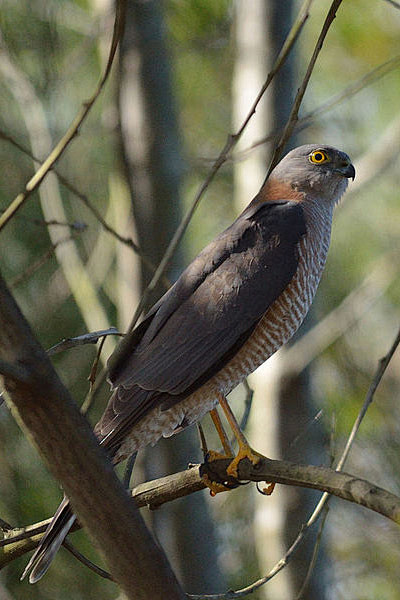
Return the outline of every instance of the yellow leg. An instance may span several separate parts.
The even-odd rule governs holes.
[[[220,416],[216,407],[210,411],[210,415],[212,419],[222,444],[226,457],[233,457],[234,455],[230,441],[223,426]]]
[[[262,456],[251,448],[248,443],[238,424],[234,415],[225,397],[221,393],[219,396],[219,402],[225,414],[227,420],[234,434],[239,446],[239,450],[237,454],[230,464],[227,470],[228,475],[237,478],[238,476],[238,465],[241,460],[247,457],[254,466],[261,460]]]
[[[206,458],[207,462],[223,458],[233,458],[234,454],[228,437],[223,426],[218,410],[216,408],[210,411],[210,415],[212,419],[222,444],[224,452],[224,454],[208,449]],[[218,493],[232,489],[233,488],[227,486],[222,483],[219,483],[211,479],[208,475],[204,474],[203,479],[210,491],[210,495],[214,496]]]

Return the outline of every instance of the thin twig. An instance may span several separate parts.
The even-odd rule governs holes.
[[[98,348],[96,356],[94,361],[89,375],[88,380],[90,383],[91,389],[95,383],[96,379],[100,356],[106,339],[106,335],[105,334],[102,338]]]
[[[1,518],[0,519],[0,528],[3,532],[7,531],[11,531],[13,528],[8,522]]]
[[[336,13],[343,0],[333,0],[319,36],[311,58],[308,65],[304,78],[295,98],[291,112],[281,137],[274,151],[266,178],[267,180],[273,169],[278,163],[285,145],[291,136],[298,120],[298,113],[306,90],[314,68],[319,54],[322,48],[325,39],[331,25],[336,16]]]
[[[323,514],[319,526],[316,541],[313,550],[313,552],[309,566],[307,570],[306,576],[300,589],[296,596],[295,600],[300,600],[303,598],[310,581],[313,572],[315,567],[319,552],[322,539],[322,535],[325,525],[328,514],[329,509],[327,503],[326,503],[323,509]]]
[[[12,279],[10,280],[9,285],[11,289],[15,288],[29,278],[45,264],[49,260],[50,260],[58,247],[69,242],[71,242],[77,238],[80,232],[76,232],[75,234],[67,237],[56,242],[51,244],[51,247],[31,264],[21,273],[17,275]]]
[[[255,114],[257,107],[265,92],[276,75],[283,65],[290,51],[297,40],[308,17],[312,0],[306,0],[302,6],[297,18],[286,39],[285,40],[280,52],[266,80],[258,94],[248,114],[238,132],[231,137],[234,138],[233,142],[235,145],[247,126],[252,116]]]
[[[106,571],[91,561],[76,549],[74,545],[66,538],[63,542],[64,547],[78,560],[87,567],[98,575],[102,577],[111,581],[115,581],[114,580],[111,575]]]
[[[23,205],[28,198],[32,193],[40,184],[52,167],[62,154],[76,135],[100,94],[108,78],[119,41],[121,38],[123,31],[125,16],[125,8],[126,0],[119,0],[116,4],[116,11],[113,36],[107,63],[104,73],[91,98],[87,101],[83,103],[74,120],[64,135],[49,155],[26,185],[24,191],[19,193],[0,217],[0,231]]]
[[[322,508],[322,518],[319,526],[316,540],[314,545],[313,552],[309,566],[307,570],[306,576],[295,600],[301,600],[308,585],[316,563],[322,538],[323,530],[324,530],[329,509],[329,502],[331,497],[328,497]],[[335,419],[333,416],[332,423],[330,441],[330,465],[334,465],[334,441],[335,423]]]
[[[301,465],[284,461],[274,461],[263,457],[256,467],[247,459],[240,461],[238,467],[240,479],[256,481],[275,481],[285,484],[324,490],[340,498],[365,506],[400,525],[400,498],[368,481],[360,479],[353,475],[338,472],[326,467],[318,467],[310,465]],[[204,489],[206,486],[200,474],[210,465],[196,465],[185,471],[140,484],[133,489],[131,494],[137,506],[155,509],[166,503]],[[14,550],[14,557],[22,555],[36,545],[51,519],[27,527],[14,529],[7,534],[7,539],[0,540],[0,548],[23,541],[29,542]],[[232,461],[228,458],[212,461],[213,468],[221,479],[228,479],[226,469]],[[310,527],[318,518],[320,502],[305,527]],[[0,568],[14,558],[0,554]],[[74,530],[80,527],[76,524]]]
[[[254,394],[254,390],[250,386],[247,379],[243,380],[243,385],[246,393],[244,403],[244,411],[240,423],[240,428],[243,432],[246,429],[251,410],[253,399]]]
[[[189,595],[190,600],[231,600],[244,597],[264,585],[269,581],[287,565],[293,555],[305,538],[311,526],[316,522],[331,496],[328,492],[324,492],[307,522],[301,528],[295,540],[282,559],[280,559],[267,575],[263,577],[242,589],[221,594],[203,595]],[[400,343],[400,329],[388,353],[382,358],[374,375],[364,403],[361,409],[350,434],[345,448],[339,461],[336,468],[337,473],[341,471],[346,460],[352,444],[362,421],[386,370],[396,350]]]
[[[208,447],[206,438],[202,424],[199,422],[196,423],[199,437],[201,451],[204,458],[205,458],[208,452]]]
[[[396,337],[388,353],[380,360],[379,365],[368,391],[363,405],[354,424],[342,455],[337,465],[336,470],[340,471],[342,468],[348,456],[349,452],[362,421],[368,409],[374,398],[375,393],[390,362],[396,350],[400,343],[400,328]]]
[[[297,435],[291,441],[285,450],[283,454],[283,458],[287,458],[290,451],[292,451],[297,445],[298,447],[299,442],[308,436],[310,431],[321,418],[323,414],[323,410],[321,409],[311,418],[308,421],[302,429],[302,431]]]
[[[86,414],[90,408],[93,402],[94,398],[94,393],[97,376],[97,372],[101,354],[106,338],[106,336],[103,336],[99,345],[96,356],[94,361],[88,378],[89,382],[89,391],[81,407],[82,414]]]
[[[88,196],[79,191],[76,187],[63,176],[61,175],[55,170],[56,173],[61,183],[72,193],[83,202],[85,206],[89,209],[101,225],[103,229],[115,237],[118,241],[131,249],[134,253],[138,255],[143,264],[152,275],[155,271],[156,267],[152,262],[142,251],[139,246],[135,243],[131,237],[123,236],[112,227],[103,217],[100,212],[89,199]],[[168,279],[164,276],[162,280],[165,286],[169,287],[170,283]]]
[[[47,350],[47,355],[52,355],[66,350],[72,348],[82,345],[91,344],[96,344],[100,338],[104,338],[110,335],[122,336],[125,335],[120,332],[114,327],[109,327],[111,328],[106,329],[83,334],[78,336],[69,338],[65,338],[60,342],[56,344]]]
[[[44,105],[38,97],[29,79],[14,62],[11,54],[4,50],[0,55],[0,70],[4,74],[10,90],[21,110],[23,116],[33,152],[40,156],[48,156],[52,147],[52,142]],[[98,294],[98,290],[93,282],[91,273],[87,271],[77,244],[73,242],[56,248],[56,256],[66,281],[83,319],[89,330],[97,329],[107,326],[107,316]],[[47,221],[56,220],[62,222],[68,221],[67,216],[56,178],[49,172],[38,188],[38,192],[42,211]],[[65,238],[59,227],[48,227],[48,234],[53,245]],[[40,165],[35,163],[33,168],[37,169]]]
[[[137,456],[137,452],[135,452],[135,453],[131,455],[127,461],[125,468],[124,473],[122,480],[124,486],[127,490],[129,487],[133,469],[136,461]]]
[[[106,231],[121,243],[125,245],[138,255],[144,266],[153,274],[157,268],[152,262],[142,251],[139,246],[135,243],[131,237],[123,236],[110,225],[104,218],[101,213],[89,199],[87,195],[82,192],[53,166],[52,171],[57,175],[59,182],[83,203],[93,215],[103,228]],[[27,148],[4,131],[0,130],[0,137],[10,143],[35,162],[40,164],[41,160]],[[54,220],[49,221],[34,219],[30,220],[36,224],[51,225],[65,225]],[[72,228],[82,230],[88,226],[80,223],[69,224],[65,223],[66,227],[68,225]],[[162,276],[163,285],[167,288],[170,286],[170,282],[166,276]],[[26,217],[22,217],[27,220]]]
[[[104,367],[97,376],[94,384],[89,390],[81,406],[81,411],[83,414],[87,414],[89,410],[92,405],[94,400],[100,389],[106,380],[107,376],[107,371]]]
[[[35,218],[30,218],[25,215],[20,215],[16,214],[14,218],[17,220],[23,221],[25,223],[30,223],[37,226],[42,227],[48,228],[50,226],[54,226],[65,227],[79,232],[84,231],[88,228],[87,224],[79,221],[71,222],[62,221],[55,219],[50,219],[50,220]],[[4,213],[5,209],[0,209],[0,213]],[[1,136],[1,130],[0,132],[0,138]],[[33,156],[31,156],[34,160]]]
[[[243,414],[240,423],[240,427],[241,431],[245,431],[250,415],[254,393],[249,384],[247,378],[242,382],[246,393],[244,403],[245,405]],[[233,448],[236,440],[233,436],[229,442]]]
[[[320,105],[297,120],[295,127],[296,132],[301,131],[312,124],[317,118],[339,105],[345,100],[349,99],[357,94],[368,86],[378,81],[383,77],[399,67],[400,63],[400,55],[397,55],[392,58],[382,63],[367,73],[359,79],[352,83]],[[234,160],[240,160],[246,157],[248,153],[259,146],[272,141],[282,135],[283,128],[276,128],[262,138],[254,142],[246,148],[236,153],[232,158]]]

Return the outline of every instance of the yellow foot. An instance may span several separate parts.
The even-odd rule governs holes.
[[[265,495],[270,496],[273,492],[275,488],[276,483],[271,482],[267,484],[267,487],[263,488],[262,493]]]
[[[204,460],[208,463],[210,463],[219,459],[224,459],[231,458],[233,457],[213,450],[208,450]]]
[[[239,484],[233,481],[218,481],[212,478],[208,472],[202,472],[202,478],[205,484],[210,490],[210,495],[213,497],[222,492],[229,491],[234,488],[238,486]],[[210,449],[205,457],[205,464],[210,467],[211,463],[217,460],[222,459],[230,459],[233,457],[211,450]],[[212,473],[212,468],[208,470]]]
[[[228,467],[227,472],[228,475],[237,479],[238,477],[238,466],[241,460],[247,458],[253,465],[257,465],[263,457],[263,456],[251,448],[249,445],[241,443],[239,447],[239,451]]]
[[[215,497],[218,493],[229,491],[233,488],[225,485],[212,480],[207,474],[203,474],[202,479],[207,487],[209,488],[211,497]]]

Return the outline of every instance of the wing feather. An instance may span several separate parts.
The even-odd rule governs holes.
[[[113,365],[110,378],[114,388],[119,388],[102,422],[102,429],[108,432],[111,421],[115,423],[140,418],[154,405],[155,399],[167,408],[194,391],[223,367],[247,339],[260,319],[291,281],[298,265],[298,245],[306,230],[303,210],[297,202],[279,201],[272,203],[265,203],[246,210],[234,223],[202,251],[182,274],[176,283],[155,306],[133,336],[131,346],[127,346],[122,364]]]

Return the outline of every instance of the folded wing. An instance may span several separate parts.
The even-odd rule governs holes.
[[[236,353],[250,335],[261,318],[290,282],[296,270],[298,262],[298,245],[307,230],[301,205],[291,201],[250,205],[235,222],[202,251],[182,274],[176,283],[153,308],[127,344],[122,362],[111,366],[110,379],[116,390],[106,412],[97,428],[101,438],[113,432],[113,438],[130,427],[158,402],[165,409],[188,396],[219,371]]]

